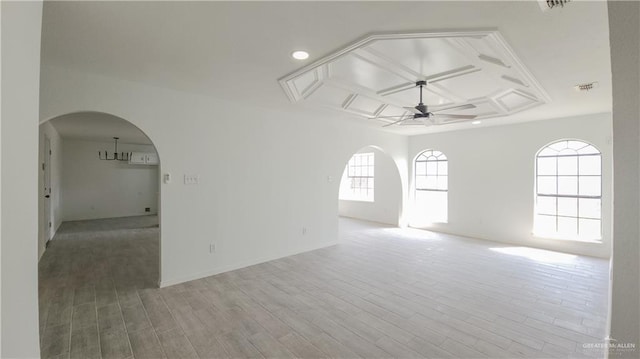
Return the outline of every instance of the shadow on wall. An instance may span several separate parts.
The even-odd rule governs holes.
[[[339,216],[348,217],[398,226],[400,218],[402,205],[402,186],[399,171],[393,158],[386,153],[378,146],[366,146],[357,151],[349,160],[346,165],[340,182],[338,212]]]

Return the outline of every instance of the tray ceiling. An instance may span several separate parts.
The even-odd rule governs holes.
[[[291,101],[329,108],[353,115],[369,121],[377,121],[382,125],[393,123],[395,119],[377,117],[401,116],[411,114],[402,107],[414,107],[418,102],[419,91],[414,84],[419,80],[426,80],[428,84],[424,93],[424,102],[432,112],[445,111],[452,114],[475,115],[477,120],[510,115],[550,102],[550,97],[515,54],[497,30],[486,31],[374,34],[360,40],[280,79],[280,84]],[[431,125],[431,121],[402,121],[394,126]],[[443,120],[434,123],[445,124],[470,120]]]

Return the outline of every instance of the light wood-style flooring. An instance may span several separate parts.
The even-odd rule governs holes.
[[[602,343],[605,336],[607,305],[608,261],[408,229],[391,228],[360,221],[340,219],[342,244],[162,289],[157,289],[159,243],[157,228],[128,228],[91,231],[90,224],[67,239],[54,240],[40,262],[40,311],[41,351],[44,358],[470,358],[564,358],[603,357],[603,352],[587,348],[593,343]]]

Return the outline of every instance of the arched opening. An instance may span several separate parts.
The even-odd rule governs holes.
[[[392,157],[379,147],[375,146],[365,146],[353,154],[346,162],[340,182],[338,197],[338,215],[343,218],[347,218],[397,226],[399,225],[402,209],[402,187],[400,175],[396,164]]]
[[[98,319],[136,309],[141,305],[138,291],[145,288],[157,288],[160,278],[160,158],[152,141],[142,130],[120,117],[100,112],[78,112],[58,116],[40,124],[39,187],[39,299],[41,347],[44,353],[52,353],[55,348],[46,347],[67,340],[83,340],[73,335],[88,335],[93,338],[92,331],[99,326]]]

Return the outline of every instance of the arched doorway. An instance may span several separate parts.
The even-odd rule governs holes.
[[[143,131],[121,117],[99,112],[78,112],[55,117],[40,124],[39,229],[39,299],[41,351],[49,355],[63,354],[66,347],[58,344],[71,341],[79,335],[95,340],[94,327],[99,328],[98,318],[108,318],[110,314],[136,310],[141,305],[138,290],[157,287],[160,279],[160,158],[154,144]]]
[[[397,226],[398,226],[402,212],[402,187],[400,175],[395,160],[379,147],[370,145],[362,148],[355,152],[345,164],[339,187],[338,216]]]

